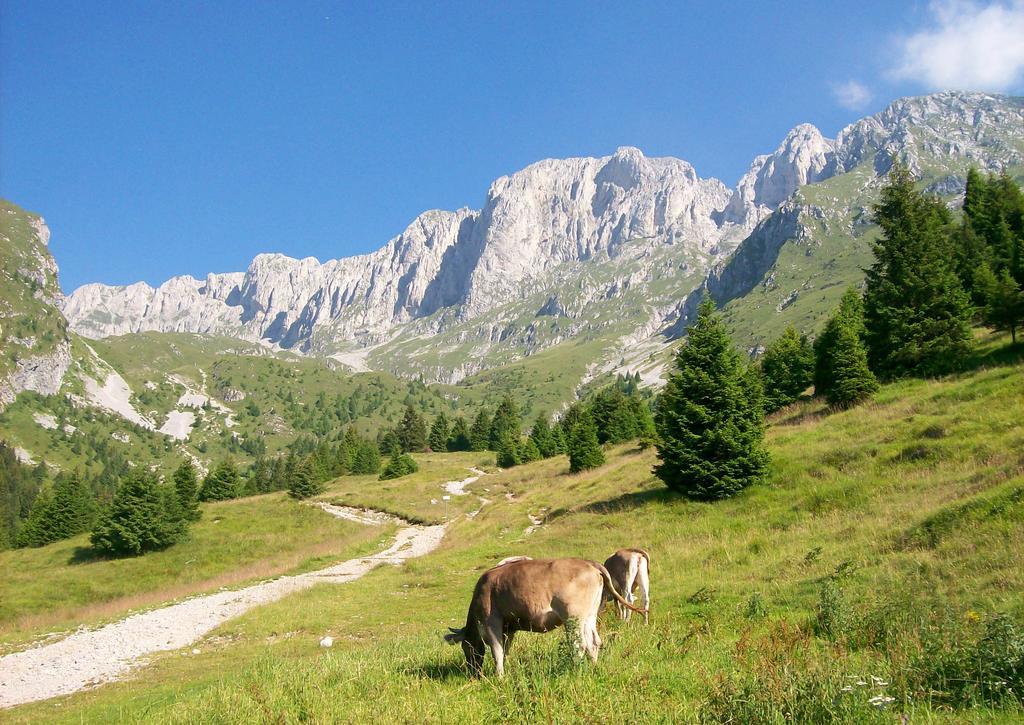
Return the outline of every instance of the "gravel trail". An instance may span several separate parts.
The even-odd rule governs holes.
[[[188,646],[223,623],[259,605],[270,603],[320,582],[344,583],[357,579],[380,564],[397,564],[428,553],[438,546],[444,534],[445,525],[420,526],[377,512],[320,504],[327,513],[368,525],[381,525],[388,522],[408,524],[397,532],[394,544],[374,555],[353,559],[313,572],[266,581],[240,589],[201,596],[155,610],[138,614],[94,630],[81,630],[60,641],[0,657],[0,709],[68,694],[114,680],[131,670],[145,664],[147,655]]]

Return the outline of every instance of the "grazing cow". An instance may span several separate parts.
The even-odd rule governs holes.
[[[547,632],[574,618],[579,624],[579,649],[596,662],[601,644],[596,625],[596,620],[607,590],[619,602],[638,611],[617,593],[608,571],[597,562],[576,558],[537,560],[522,556],[485,571],[477,582],[468,611],[466,625],[460,629],[450,628],[444,639],[450,644],[461,643],[470,671],[476,675],[481,675],[486,646],[491,650],[499,677],[504,675],[504,658],[517,631]]]
[[[633,592],[638,587],[640,592],[641,606],[645,624],[647,624],[650,599],[650,581],[649,577],[650,555],[643,549],[620,549],[605,561],[604,565],[609,573],[617,591],[631,604],[634,602]],[[616,601],[616,607],[621,618],[628,622],[631,616],[631,609]],[[614,599],[610,592],[605,592],[605,600]]]

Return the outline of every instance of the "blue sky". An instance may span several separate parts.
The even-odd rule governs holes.
[[[807,120],[829,135],[897,97],[948,87],[1021,92],[1024,42],[1013,23],[1024,22],[1024,3],[785,2],[642,3],[564,2],[439,3],[239,2],[63,2],[0,0],[0,195],[47,217],[65,291],[89,281],[158,283],[172,275],[241,270],[261,250],[326,259],[375,250],[426,208],[480,207],[490,181],[542,158],[610,154],[620,145],[636,145],[649,155],[673,155],[692,162],[699,173],[734,184],[754,155],[772,150],[791,127]],[[983,54],[1000,40],[1010,47],[995,58]],[[981,51],[974,65],[949,59]]]

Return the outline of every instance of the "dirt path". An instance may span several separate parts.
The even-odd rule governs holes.
[[[138,614],[94,630],[82,630],[54,643],[0,657],[0,709],[68,694],[114,680],[134,668],[146,664],[146,656],[157,652],[180,649],[193,643],[223,623],[259,605],[270,603],[320,582],[344,583],[357,579],[381,564],[396,564],[427,554],[439,545],[444,534],[445,525],[419,526],[377,512],[320,504],[327,513],[368,525],[378,525],[394,522],[406,525],[398,531],[393,545],[376,554],[346,561],[318,571],[266,581],[237,590],[196,597],[177,604]]]
[[[470,492],[465,491],[465,487],[477,481],[482,476],[487,474],[483,471],[475,468],[470,468],[469,470],[475,475],[465,479],[456,481],[449,481],[444,484],[444,488],[446,492],[452,495],[461,496],[466,495]]]

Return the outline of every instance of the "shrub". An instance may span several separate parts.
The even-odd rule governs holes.
[[[396,454],[391,455],[387,464],[379,476],[380,480],[396,479],[415,472],[419,469],[418,465],[414,459],[407,454]]]

